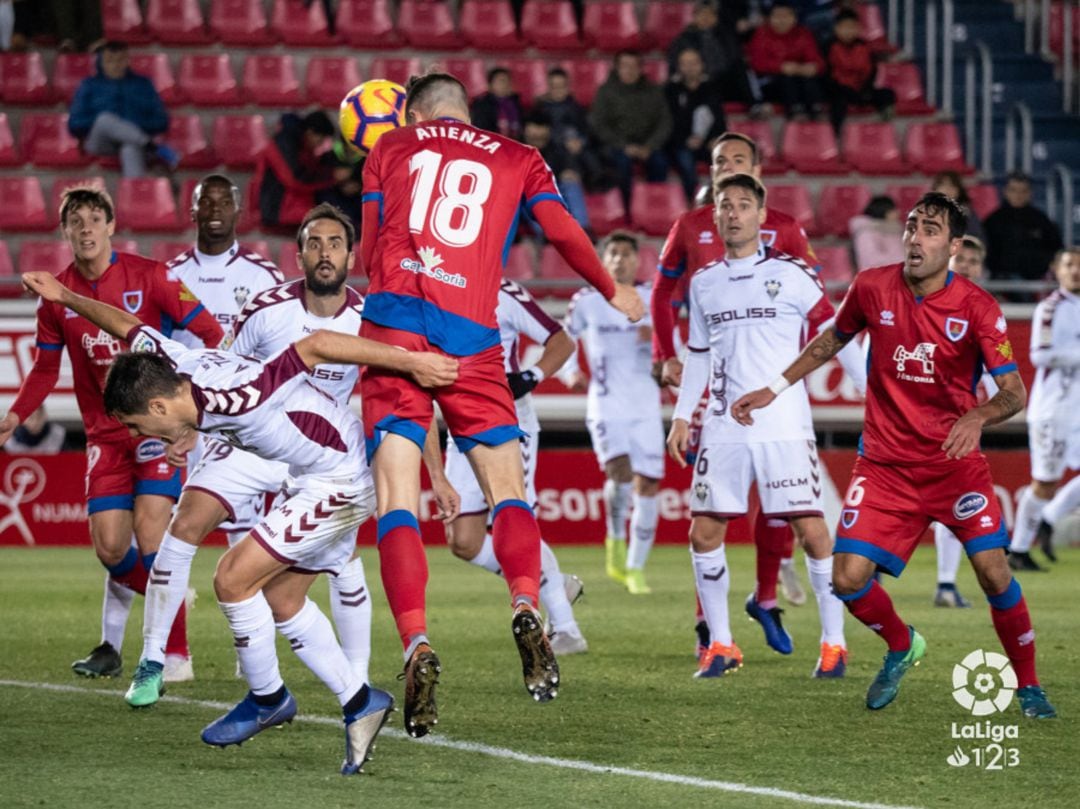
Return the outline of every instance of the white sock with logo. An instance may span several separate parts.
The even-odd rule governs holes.
[[[704,553],[698,553],[691,550],[697,592],[704,616],[709,628],[711,641],[727,646],[732,644],[728,604],[728,595],[730,587],[730,572],[727,566],[725,549],[723,545],[715,550]]]
[[[605,517],[607,537],[626,541],[626,531],[627,513],[631,498],[632,483],[620,483],[608,478],[605,482],[603,489],[603,498],[605,506]]]
[[[331,611],[342,649],[354,671],[362,682],[367,682],[370,656],[372,605],[361,558],[357,556],[350,561],[337,576],[329,576]]]
[[[312,600],[306,599],[303,608],[291,618],[276,625],[281,634],[287,638],[293,650],[301,660],[335,695],[343,707],[365,683],[354,670],[337,641],[329,620]]]
[[[268,695],[274,693],[285,685],[281,677],[276,654],[273,614],[261,591],[243,602],[227,603],[219,602],[234,638],[234,644],[243,674],[252,692],[257,695]]]
[[[842,601],[836,597],[831,586],[833,563],[832,555],[822,559],[816,559],[806,555],[806,561],[810,583],[816,599],[822,631],[821,642],[846,647],[843,625],[846,610]]]
[[[102,608],[102,617],[101,640],[112,645],[117,652],[121,651],[125,635],[126,624],[135,595],[134,591],[111,578],[110,574],[106,571],[105,578],[105,584]]]
[[[639,569],[644,567],[653,546],[658,522],[658,505],[656,496],[645,496],[634,493],[632,497],[633,511],[630,523],[630,540],[627,558],[627,569]]]
[[[184,602],[189,585],[191,568],[198,547],[182,540],[166,531],[148,576],[144,607],[143,640],[142,658],[164,664],[166,642],[177,613]]]

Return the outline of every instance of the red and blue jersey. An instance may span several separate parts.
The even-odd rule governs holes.
[[[944,288],[924,297],[915,296],[904,280],[902,263],[863,271],[857,275],[836,316],[835,328],[842,337],[851,337],[865,328],[870,338],[864,432],[860,451],[870,460],[889,464],[916,465],[947,460],[941,447],[957,418],[978,405],[976,391],[985,367],[993,377],[1018,370],[1001,308],[990,293],[968,280],[949,271]]]
[[[364,321],[425,336],[430,343],[457,357],[476,354],[500,343],[496,312],[501,275],[522,214],[546,199],[563,204],[551,172],[536,149],[448,117],[401,128],[382,135],[365,163],[363,174],[364,227],[362,254],[370,283],[365,301]],[[378,226],[368,224],[372,213]]]

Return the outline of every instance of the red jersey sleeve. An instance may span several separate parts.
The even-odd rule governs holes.
[[[779,251],[801,259],[808,265],[820,272],[820,263],[808,239],[806,232],[793,218],[790,222],[784,222],[778,229],[776,246]]]
[[[59,376],[61,357],[64,346],[63,332],[57,319],[56,305],[41,301],[37,313],[37,330],[35,354],[33,365],[22,385],[18,395],[10,408],[22,422],[41,405],[55,386]]]
[[[360,258],[364,272],[370,274],[375,243],[383,218],[383,195],[380,171],[382,151],[379,140],[365,161],[362,173],[362,189],[361,204],[362,210],[360,244]]]
[[[852,337],[865,328],[867,324],[867,319],[863,300],[864,275],[856,275],[855,279],[841,304],[836,316],[834,327],[841,337]]]
[[[177,328],[186,329],[200,338],[207,347],[212,348],[218,346],[224,337],[224,333],[219,323],[177,276],[163,264],[159,263],[154,267],[154,286],[159,308],[173,320]]]
[[[675,299],[675,292],[679,285],[680,279],[686,272],[688,258],[683,237],[683,226],[684,216],[679,216],[673,224],[661,250],[652,295],[650,301],[650,312],[653,323],[653,360],[660,362],[675,356],[674,332],[676,320],[676,308],[679,304]]]
[[[991,375],[997,376],[1018,370],[1012,345],[1007,333],[1006,320],[998,303],[987,294],[985,300],[979,302],[975,321],[972,325],[975,329],[975,336],[981,352],[984,364]]]

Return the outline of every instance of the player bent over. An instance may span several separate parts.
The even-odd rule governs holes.
[[[1016,674],[1022,714],[1042,719],[1057,716],[1038,681],[1035,663],[1035,634],[1019,583],[1012,576],[1004,552],[1008,542],[987,460],[978,449],[983,426],[1003,421],[1023,408],[1025,394],[999,305],[988,292],[949,271],[949,257],[959,249],[966,216],[956,203],[938,192],[924,195],[908,215],[903,238],[905,262],[858,273],[831,327],[813,340],[790,366],[767,387],[749,393],[734,403],[733,412],[740,424],[753,425],[752,411],[769,405],[786,389],[823,364],[864,328],[871,339],[866,411],[861,454],[855,463],[837,531],[833,586],[852,614],[882,637],[888,647],[883,666],[867,692],[867,708],[882,709],[895,699],[903,676],[926,655],[925,639],[899,617],[885,589],[873,578],[876,569],[898,577],[931,520],[941,522],[961,540],[990,604],[994,627]],[[1000,390],[987,402],[978,406],[971,371],[984,365],[995,378]]]
[[[711,396],[702,428],[691,493],[691,547],[697,590],[712,641],[700,661],[696,677],[718,677],[742,665],[742,653],[732,639],[727,602],[731,579],[723,546],[729,519],[747,514],[750,483],[756,482],[764,516],[788,521],[804,550],[821,620],[820,656],[812,676],[837,679],[846,673],[847,651],[843,631],[843,606],[830,590],[833,542],[823,519],[821,472],[805,386],[793,390],[767,419],[749,430],[734,421],[728,405],[734,398],[772,377],[799,350],[807,326],[814,330],[834,314],[817,273],[799,259],[773,250],[760,242],[760,227],[766,216],[764,186],[749,174],[736,174],[715,183],[716,227],[726,246],[725,258],[698,270],[691,281],[689,351],[668,442],[669,454],[684,467],[691,418],[703,388]],[[780,608],[762,609],[751,593],[746,611],[763,625],[768,644],[783,655],[792,653],[792,640],[779,622]]]
[[[341,570],[353,553],[357,526],[369,516],[374,504],[371,477],[361,451],[362,425],[356,416],[313,385],[309,376],[316,367],[330,363],[381,363],[413,376],[421,386],[449,384],[456,376],[456,362],[437,355],[405,352],[356,337],[319,330],[266,362],[213,350],[191,350],[162,336],[122,311],[71,293],[44,272],[23,275],[28,288],[80,314],[115,336],[125,335],[134,352],[118,357],[105,385],[105,408],[130,429],[172,443],[183,439],[193,430],[213,434],[232,445],[288,465],[289,480],[282,499],[252,532],[223,555],[214,576],[215,593],[233,634],[238,656],[251,691],[237,706],[203,730],[203,741],[222,746],[242,742],[264,729],[293,719],[297,704],[282,682],[273,648],[275,621],[303,662],[331,689],[342,706],[346,730],[345,774],[359,772],[394,704],[391,695],[364,683],[349,664],[325,616],[306,595],[316,572]]]

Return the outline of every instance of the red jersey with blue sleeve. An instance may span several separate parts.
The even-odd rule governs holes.
[[[11,409],[23,420],[39,406],[54,386],[58,376],[61,350],[66,346],[71,360],[75,393],[89,441],[96,443],[113,440],[128,440],[128,430],[105,412],[103,400],[105,377],[114,358],[126,348],[125,344],[60,304],[40,301],[37,313],[37,350],[33,367]],[[163,263],[131,254],[113,252],[110,267],[95,281],[88,281],[73,264],[56,276],[60,283],[77,294],[123,309],[164,334],[183,327],[197,335],[209,346],[216,346],[225,335],[217,321]]]
[[[993,377],[1018,370],[1001,308],[990,293],[968,280],[949,271],[944,288],[924,297],[915,296],[904,280],[902,263],[863,271],[857,275],[836,316],[835,327],[840,336],[850,337],[866,328],[870,339],[864,431],[860,451],[868,460],[888,464],[911,466],[947,461],[941,447],[957,418],[978,405],[976,389],[985,368]]]

